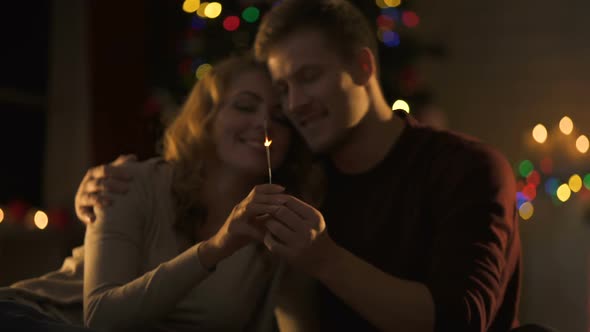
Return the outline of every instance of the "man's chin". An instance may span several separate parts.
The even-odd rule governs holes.
[[[306,143],[314,155],[322,155],[329,154],[338,149],[338,148],[343,140],[342,139],[323,137],[322,138],[312,139],[305,139]]]

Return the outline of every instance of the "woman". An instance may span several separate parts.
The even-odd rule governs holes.
[[[84,245],[84,284],[83,297],[84,323],[90,327],[104,328],[182,330],[273,330],[273,298],[278,265],[261,243],[264,236],[264,219],[280,207],[285,198],[284,187],[264,183],[267,173],[263,123],[268,119],[269,135],[272,140],[271,164],[276,167],[276,182],[285,184],[291,194],[301,194],[301,185],[311,169],[308,155],[303,145],[293,134],[272,91],[270,79],[264,68],[248,56],[229,59],[215,66],[193,89],[179,115],[166,131],[164,141],[164,158],[132,164],[130,168],[133,178],[128,191],[109,207],[95,209],[96,221],[88,225]]]

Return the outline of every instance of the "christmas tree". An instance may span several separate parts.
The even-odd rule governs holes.
[[[152,20],[165,22],[166,28],[161,24],[154,25],[153,35],[159,36],[160,42],[156,39],[153,55],[154,73],[151,78],[162,108],[166,108],[162,100],[181,102],[194,83],[218,60],[231,54],[244,52],[252,46],[260,20],[267,11],[274,6],[278,5],[281,1],[255,0],[227,1],[223,2],[203,2],[196,0],[186,0],[182,2],[154,2],[151,12]],[[400,99],[406,100],[414,110],[419,111],[422,106],[431,102],[432,93],[416,69],[416,64],[424,57],[441,58],[444,54],[444,48],[438,44],[420,40],[413,31],[420,25],[420,16],[413,10],[411,1],[389,0],[368,1],[364,0],[350,1],[361,10],[375,29],[375,33],[379,40],[380,76],[386,99],[391,102]],[[152,108],[158,110],[158,102],[151,102]],[[169,96],[163,96],[164,92],[168,92]]]

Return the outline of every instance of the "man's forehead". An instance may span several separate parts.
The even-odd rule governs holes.
[[[325,66],[337,62],[337,55],[333,54],[329,51],[318,49],[314,49],[313,47],[299,52],[288,52],[284,49],[274,52],[270,52],[267,60],[267,64],[273,81],[285,79],[295,74],[301,70],[310,67]]]
[[[288,53],[286,54],[283,52],[270,52],[267,60],[267,64],[273,80],[281,79],[293,72],[294,62],[292,58]]]

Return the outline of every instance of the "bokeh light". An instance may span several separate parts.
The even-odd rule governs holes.
[[[582,178],[577,174],[575,174],[571,176],[568,182],[568,184],[572,192],[576,193],[580,191],[582,189],[583,183]]]
[[[384,0],[376,0],[375,2],[378,7],[384,9],[382,8],[387,8],[388,6],[385,2]]]
[[[401,4],[401,0],[384,0],[385,5],[389,7],[396,7],[400,5]]]
[[[402,16],[401,11],[397,8],[392,7],[389,7],[381,9],[381,13],[390,17],[396,21],[396,22],[400,22],[402,20]]]
[[[184,11],[187,13],[193,13],[197,11],[199,9],[200,5],[200,0],[185,0],[182,6],[183,11]]]
[[[382,39],[384,44],[389,47],[394,47],[399,46],[400,42],[400,39],[399,34],[393,31],[386,30],[382,32]]]
[[[205,20],[202,18],[195,15],[192,19],[191,22],[191,29],[198,31],[203,30],[206,26],[206,20]]]
[[[525,186],[522,191],[523,195],[527,198],[528,201],[531,201],[535,199],[537,194],[536,189],[536,188],[533,184],[529,184]]]
[[[538,186],[541,182],[541,178],[539,172],[538,173],[535,169],[534,171],[532,171],[526,179],[528,184],[533,184],[534,186]]]
[[[584,186],[589,190],[590,190],[590,174],[586,174],[584,177],[583,182],[584,182]]]
[[[580,135],[576,141],[576,147],[578,150],[580,152],[585,154],[589,150],[590,146],[590,142],[587,136],[583,135]]]
[[[560,129],[563,134],[568,135],[572,133],[574,125],[572,119],[567,116],[565,116],[560,120],[559,127]]]
[[[533,128],[532,135],[535,141],[542,144],[543,143],[547,140],[548,133],[546,128],[543,124],[538,124]]]
[[[559,188],[559,181],[555,178],[551,177],[553,178],[549,178],[545,183],[545,190],[548,195],[555,196],[558,188]]]
[[[202,2],[196,12],[198,16],[203,18],[207,18],[205,11],[207,7],[209,4],[209,2]]]
[[[1,224],[4,219],[4,212],[0,207],[0,222]]]
[[[390,17],[386,15],[382,14],[377,17],[376,21],[379,28],[385,30],[392,30],[395,26],[395,21]]]
[[[529,202],[525,202],[525,203],[521,205],[519,209],[519,213],[520,217],[524,220],[528,220],[533,216],[534,212],[534,208],[533,204]]]
[[[562,202],[566,202],[571,196],[571,190],[568,184],[563,184],[559,186],[557,190],[557,198]]]
[[[211,2],[206,6],[204,10],[204,14],[207,18],[212,19],[216,18],[221,14],[222,10],[222,6],[220,3],[216,2]]]
[[[260,15],[260,13],[259,9],[253,6],[248,7],[243,10],[242,14],[242,18],[246,21],[250,23],[254,23],[255,22],[259,19]]]
[[[224,19],[223,24],[224,29],[228,31],[234,31],[238,29],[240,25],[240,18],[237,16],[229,16]]]
[[[48,224],[48,218],[47,214],[40,210],[36,212],[34,216],[34,222],[36,227],[42,230],[46,228]]]
[[[525,185],[524,181],[522,180],[518,180],[516,183],[516,187],[518,192],[521,192],[523,189]]]
[[[525,178],[529,176],[534,169],[533,163],[532,162],[528,160],[523,160],[519,165],[519,174],[523,177]]]
[[[415,12],[411,11],[404,11],[402,15],[402,21],[406,26],[411,28],[415,27],[419,24],[420,20],[418,16]]]
[[[205,74],[211,70],[212,69],[212,65],[205,63],[206,64],[202,64],[197,68],[196,73],[196,78],[199,80],[203,78]]]
[[[519,209],[521,205],[527,202],[528,202],[528,200],[523,193],[519,191],[516,196],[517,202],[517,206]]]
[[[408,103],[406,101],[399,99],[400,100],[396,100],[392,106],[392,110],[402,110],[406,112],[406,113],[410,113],[410,107]]]

